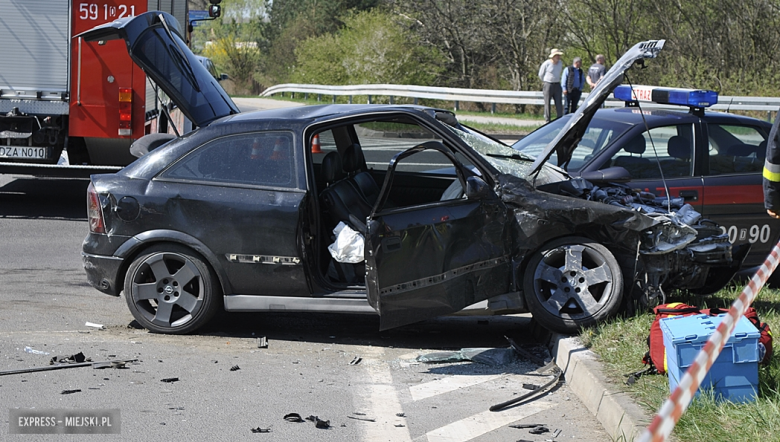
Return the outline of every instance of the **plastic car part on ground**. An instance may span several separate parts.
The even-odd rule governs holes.
[[[0,371],[0,376],[16,374],[23,374],[36,372],[57,370],[62,369],[84,367],[90,366],[94,369],[115,368],[125,368],[127,363],[136,362],[137,359],[116,360],[92,362],[90,358],[86,358],[80,351],[78,354],[67,356],[56,356],[51,359],[50,365],[41,367],[35,367],[20,369],[15,369]]]
[[[49,353],[44,351],[32,349],[34,348],[27,346],[23,348],[26,353],[41,355],[49,355]]]
[[[469,361],[476,362],[492,366],[501,366],[509,364],[515,361],[517,356],[514,350],[510,348],[464,348],[458,351],[430,353],[418,356],[416,360],[420,362],[429,363],[443,363]]]

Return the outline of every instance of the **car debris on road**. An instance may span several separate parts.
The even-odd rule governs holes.
[[[138,359],[112,360],[106,361],[92,362],[90,358],[86,358],[81,352],[77,354],[69,356],[57,356],[53,357],[47,366],[39,367],[34,367],[19,369],[13,369],[0,371],[0,376],[48,371],[71,368],[86,367],[90,366],[94,369],[115,368],[126,368],[126,364],[138,361]]]

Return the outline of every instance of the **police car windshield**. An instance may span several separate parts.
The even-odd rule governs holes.
[[[567,169],[570,173],[578,170],[594,155],[605,148],[631,127],[630,125],[607,120],[599,119],[597,115],[591,122],[574,152]],[[512,145],[512,148],[535,158],[544,152],[545,148],[558,134],[566,124],[571,115],[566,115],[538,129]],[[557,153],[553,153],[548,164],[558,165]]]

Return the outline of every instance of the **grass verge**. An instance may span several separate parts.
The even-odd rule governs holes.
[[[756,401],[743,404],[716,401],[712,394],[702,394],[694,400],[680,420],[672,435],[679,440],[693,442],[734,441],[780,441],[780,390],[778,382],[780,378],[780,341],[775,341],[776,354],[768,366],[759,366],[759,396]],[[649,312],[632,317],[616,318],[597,327],[583,331],[580,337],[585,345],[601,357],[607,376],[616,388],[626,392],[651,415],[655,414],[670,393],[667,376],[663,375],[642,376],[634,385],[625,385],[625,374],[643,369],[642,357],[647,350],[647,338],[654,315]],[[780,330],[780,290],[763,288],[753,305],[757,310],[761,319],[776,330]],[[673,300],[705,308],[719,307],[727,309],[740,292],[743,286],[733,286],[710,296],[683,295],[675,297]]]

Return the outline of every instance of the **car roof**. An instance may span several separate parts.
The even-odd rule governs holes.
[[[295,128],[304,125],[308,126],[322,120],[330,120],[342,117],[345,118],[363,115],[376,115],[384,113],[426,114],[432,117],[434,112],[444,112],[451,113],[450,111],[417,105],[341,104],[320,105],[289,107],[245,112],[225,117],[211,124],[233,124],[267,122],[270,128],[277,127]]]
[[[624,108],[601,109],[595,113],[594,119],[596,119],[632,125],[644,124],[645,120],[650,127],[668,124],[672,121],[679,123],[694,122],[701,119],[707,122],[711,121],[726,122],[731,121],[735,123],[748,124],[769,125],[770,123],[756,118],[728,113],[712,111],[705,111],[703,115],[699,116],[693,114],[684,107],[680,107],[680,110],[666,109],[643,109],[639,107],[622,107]]]
[[[337,115],[347,117],[368,113],[387,113],[400,112],[404,113],[415,112],[423,112],[428,113],[438,109],[423,106],[407,105],[361,104],[327,104],[323,105],[299,106],[246,112],[229,117],[232,120],[239,120],[237,121],[276,118],[285,118],[308,119],[315,120],[325,118],[331,118]]]

